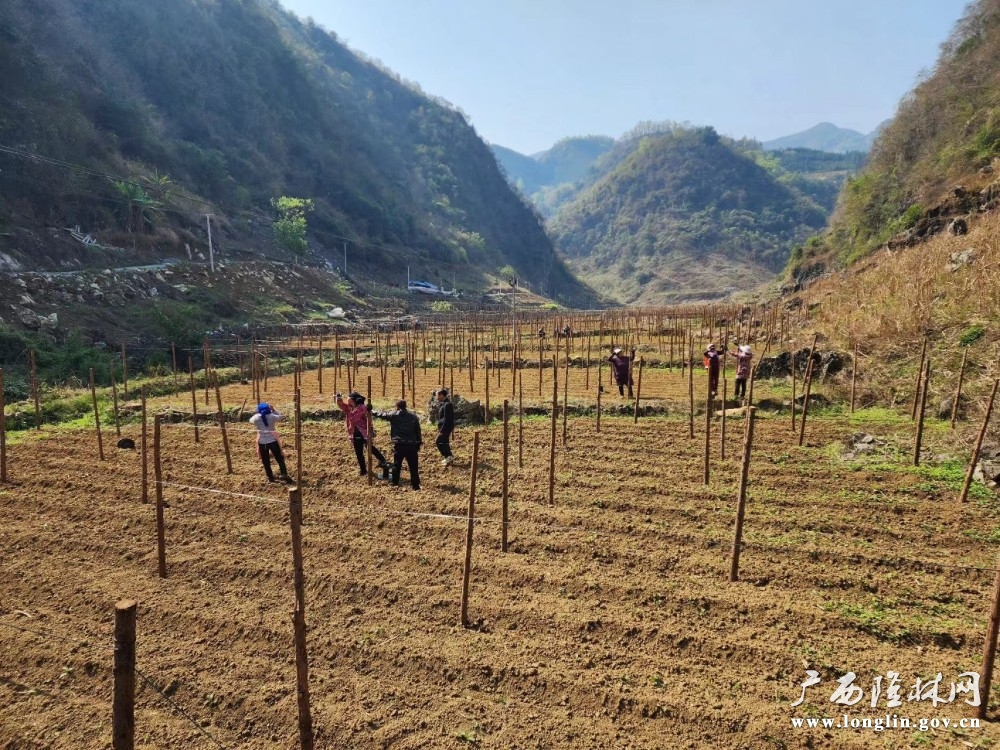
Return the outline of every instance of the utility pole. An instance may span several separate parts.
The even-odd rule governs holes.
[[[210,262],[211,271],[214,273],[215,269],[214,262],[214,252],[212,240],[211,219],[211,214],[206,214],[206,219],[208,235],[208,239]]]

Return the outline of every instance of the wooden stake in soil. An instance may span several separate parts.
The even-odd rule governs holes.
[[[298,718],[299,733],[302,750],[313,750],[314,742],[312,725],[308,676],[308,661],[306,644],[305,599],[304,572],[302,555],[301,532],[302,508],[300,487],[289,488],[290,521],[293,559],[293,574],[295,594],[295,607],[292,614],[295,648]]]
[[[295,424],[295,441],[297,468],[296,481],[300,491],[303,484],[303,462],[302,439],[301,398],[300,392],[296,391],[294,398]]]
[[[175,343],[171,341],[172,363],[173,374],[174,384],[175,390],[179,390],[178,369],[176,347]]]
[[[748,481],[748,477],[756,407],[747,407],[747,422],[744,440],[740,482],[737,507],[737,515],[735,527],[729,581],[734,582],[739,579],[739,565]]]
[[[156,509],[157,542],[158,556],[158,573],[160,578],[167,578],[167,573],[165,551],[165,540],[162,475],[161,456],[161,444],[160,415],[154,415],[153,455]]]
[[[984,418],[965,477],[962,490],[960,495],[959,502],[966,502],[973,477],[980,455],[983,442],[988,428],[997,391],[1000,386],[1000,379],[996,379],[994,383],[988,402]]]
[[[115,362],[112,355],[109,364],[110,375],[112,386],[114,422],[115,424],[116,436],[119,440],[121,437],[120,422],[118,405]]]
[[[911,412],[911,420],[915,419],[921,392],[922,377],[924,369],[928,340],[925,335],[923,342],[919,367],[916,380],[914,397]]]
[[[998,561],[994,584],[994,590],[990,617],[984,641],[983,658],[979,672],[980,678],[980,685],[979,692],[981,699],[975,715],[982,720],[986,719],[992,682],[993,672],[997,646],[998,631],[1000,631],[1000,561]]]
[[[94,414],[99,453],[99,457],[101,461],[105,460],[99,413],[94,378],[94,371],[91,367],[89,372],[90,382],[90,386],[92,397]]]
[[[113,727],[112,750],[134,750],[135,643],[137,602],[133,601],[119,601],[115,606],[114,647],[113,673],[114,677],[113,710]]]
[[[123,390],[124,398],[128,400],[128,382],[127,361],[125,344],[121,344],[121,359],[123,379]]]
[[[0,483],[7,483],[7,462],[6,439],[5,402],[3,372],[0,368]]]
[[[209,380],[210,362],[210,355],[207,337],[203,343],[203,361],[204,383],[204,402],[207,407],[209,403],[209,392],[210,384]]]
[[[480,431],[475,431],[474,436],[473,454],[471,471],[467,534],[465,558],[463,572],[463,586],[461,602],[461,625],[466,628],[470,627],[468,615],[468,604],[471,570],[473,535],[475,512],[476,481],[478,470],[478,462]]]
[[[850,414],[853,414],[855,410],[856,396],[856,380],[858,360],[858,344],[856,341],[854,348],[854,355],[852,364],[851,387]],[[959,386],[959,390],[961,387],[961,379],[960,377]],[[964,369],[964,358],[963,360],[963,371]],[[951,427],[954,427],[953,422]]]
[[[216,397],[217,409],[217,417],[220,425],[227,466],[227,473],[232,475],[233,469],[231,455],[226,423],[226,418],[222,403],[220,387],[218,381],[217,373],[213,370],[212,377]]]
[[[518,465],[519,469],[523,469],[523,371],[518,373]],[[0,373],[0,386],[2,386],[2,373]],[[0,398],[2,398],[2,393],[0,393]]]
[[[567,424],[568,402],[569,361],[568,355],[565,362],[565,367],[563,389],[562,418],[562,445],[565,446],[567,441]]]
[[[964,349],[956,393],[953,402],[950,417],[950,428],[954,431],[958,407],[961,397],[962,388],[968,353],[968,346]]]
[[[689,336],[688,366],[689,384],[689,439],[694,439],[694,388],[693,383],[694,355],[693,336]]]
[[[711,420],[713,405],[712,392],[709,391],[706,403],[706,410],[704,454],[704,473],[703,480],[705,485],[709,485],[710,467],[710,452],[711,430]]]
[[[148,461],[147,438],[148,429],[147,424],[147,406],[146,389],[144,385],[141,389],[141,466],[142,487],[141,494],[141,502],[144,504],[148,503]]]
[[[726,422],[727,400],[727,380],[723,379],[723,393],[721,418],[720,441],[720,458],[725,461],[726,455]]]
[[[637,424],[638,417],[639,413],[641,392],[642,376],[644,365],[644,358],[640,357],[639,362],[638,374],[636,384],[634,411],[634,424]]]
[[[919,410],[913,461],[913,466],[919,466],[926,404],[931,369],[930,364],[930,358],[928,358],[925,365],[921,398]]]
[[[29,352],[31,375],[31,392],[34,406],[35,420],[35,430],[40,429],[41,425],[40,396],[39,393],[39,384],[37,376],[37,367],[36,363],[35,350],[33,349]]]
[[[367,449],[367,480],[368,486],[372,486],[374,482],[374,473],[372,464],[373,458],[373,418],[371,412],[366,409],[367,431],[366,447]],[[367,378],[367,404],[371,405],[372,378],[369,374]]]
[[[192,417],[194,428],[194,439],[196,443],[200,443],[198,421],[197,401],[194,377],[193,368],[193,361],[191,355],[189,355],[189,369],[190,387],[192,403]]]
[[[490,425],[492,416],[491,414],[490,397],[490,374],[488,369],[484,372],[485,392],[484,421],[486,425]]]
[[[792,347],[791,356],[792,389],[791,402],[791,425],[793,433],[796,431],[796,391],[797,367],[794,347]]]
[[[323,393],[323,338],[321,334],[319,339],[318,356],[318,392],[321,396]],[[369,389],[369,400],[370,398],[370,387]]]
[[[811,389],[812,377],[814,366],[814,359],[815,347],[819,336],[815,334],[813,342],[809,352],[809,360],[805,375],[805,380],[803,388],[803,403],[799,428],[800,428],[798,443],[800,447],[803,445],[807,414]]]
[[[549,489],[548,496],[550,505],[554,504],[555,461],[558,399],[558,386],[557,369],[554,361],[553,366],[553,390],[551,422],[551,434],[549,464]]]
[[[502,497],[502,531],[501,546],[502,552],[506,552],[508,548],[508,510],[509,494],[508,490],[509,474],[509,438],[508,434],[509,408],[508,400],[505,399],[503,403],[503,474]]]

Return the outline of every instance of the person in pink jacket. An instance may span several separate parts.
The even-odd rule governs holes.
[[[361,476],[367,476],[367,468],[365,455],[369,436],[369,419],[364,396],[356,392],[349,394],[346,403],[340,393],[336,395],[338,407],[344,412],[347,431],[353,442]],[[383,454],[372,444],[371,448],[373,457],[384,471],[389,465]]]

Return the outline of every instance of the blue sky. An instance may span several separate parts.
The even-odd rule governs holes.
[[[919,71],[933,67],[940,46],[963,13],[967,0],[576,0],[280,0],[287,8],[332,30],[350,46],[380,60],[407,79],[461,107],[484,139],[527,153],[542,151],[563,136],[589,134],[620,135],[641,120],[673,120],[712,125],[725,134],[770,139],[802,130],[824,120],[867,133],[892,115],[900,98],[913,87]]]

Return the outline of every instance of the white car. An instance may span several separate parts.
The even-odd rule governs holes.
[[[408,291],[412,292],[416,292],[433,295],[438,295],[442,294],[442,290],[437,286],[425,281],[408,281]]]

